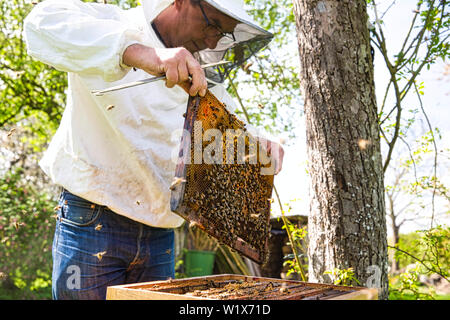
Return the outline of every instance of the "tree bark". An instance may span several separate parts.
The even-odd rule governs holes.
[[[304,99],[310,181],[310,209],[308,226],[309,244],[309,281],[330,282],[330,277],[323,273],[328,270],[353,268],[356,277],[362,286],[380,287],[380,299],[387,299],[388,289],[387,267],[388,268],[383,172],[380,145],[372,59],[365,0],[337,1],[293,0],[300,58],[300,82]]]

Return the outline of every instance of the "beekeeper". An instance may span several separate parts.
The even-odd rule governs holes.
[[[53,246],[52,294],[54,299],[105,299],[107,286],[145,281],[162,280],[174,277],[174,228],[182,225],[183,219],[169,210],[170,184],[173,178],[176,164],[172,159],[173,151],[179,147],[179,139],[172,134],[183,127],[188,95],[178,84],[191,78],[189,94],[203,96],[209,86],[212,93],[232,110],[235,104],[221,84],[232,68],[240,65],[269,42],[273,35],[259,27],[244,10],[242,0],[142,0],[142,6],[125,10],[113,5],[98,3],[87,3],[77,0],[46,0],[36,5],[24,21],[24,35],[29,55],[57,69],[68,73],[67,103],[60,125],[40,163],[41,169],[63,190],[60,197]],[[152,75],[166,75],[166,80],[96,96],[90,92],[147,78]],[[202,70],[201,65],[218,61],[232,58],[230,65]],[[281,165],[283,153],[280,146],[279,161]]]

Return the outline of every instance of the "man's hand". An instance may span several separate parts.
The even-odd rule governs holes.
[[[166,74],[166,86],[170,88],[178,84],[181,84],[189,80],[189,76],[193,79],[189,89],[189,94],[193,96],[198,95],[203,96],[206,94],[207,84],[205,73],[198,62],[186,48],[152,48],[139,44],[133,44],[126,49],[123,55],[123,63],[128,66],[138,68],[143,70],[150,74],[157,76]]]
[[[279,144],[275,142],[268,140],[264,139],[260,137],[259,140],[264,148],[266,149],[267,153],[271,158],[274,164],[275,164],[274,173],[275,175],[279,173],[281,171],[283,162],[284,155],[284,151],[283,147]]]

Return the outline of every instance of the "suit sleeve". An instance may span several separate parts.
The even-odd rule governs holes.
[[[24,37],[27,48],[28,54],[42,62],[52,66],[57,70],[77,73],[83,76],[100,76],[106,81],[115,81],[123,78],[130,69],[122,63],[122,54],[129,45],[142,42],[143,36],[142,32],[127,16],[125,11],[116,6],[96,3],[85,3],[78,0],[47,0],[36,5],[26,18],[24,22]]]

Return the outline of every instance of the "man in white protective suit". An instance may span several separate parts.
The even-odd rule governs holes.
[[[61,190],[52,252],[53,257],[52,292],[54,299],[105,299],[107,286],[174,278],[174,229],[185,221],[170,210],[170,186],[176,169],[173,155],[180,142],[173,133],[183,128],[185,110],[189,96],[179,84],[188,83],[188,94],[204,96],[207,88],[233,112],[235,103],[221,84],[231,69],[239,66],[268,43],[274,36],[257,25],[244,10],[242,0],[142,0],[142,5],[126,10],[113,5],[98,3],[85,3],[79,0],[46,0],[36,5],[24,21],[24,35],[29,55],[57,69],[68,73],[67,103],[60,125],[40,163],[42,169]],[[166,75],[166,80],[112,92],[99,96],[92,94],[92,90],[99,90],[147,78],[153,76]],[[281,170],[283,151],[279,144],[269,143],[266,150],[276,158],[276,174]],[[228,65],[203,69],[202,65],[220,61],[226,57],[232,57]]]

